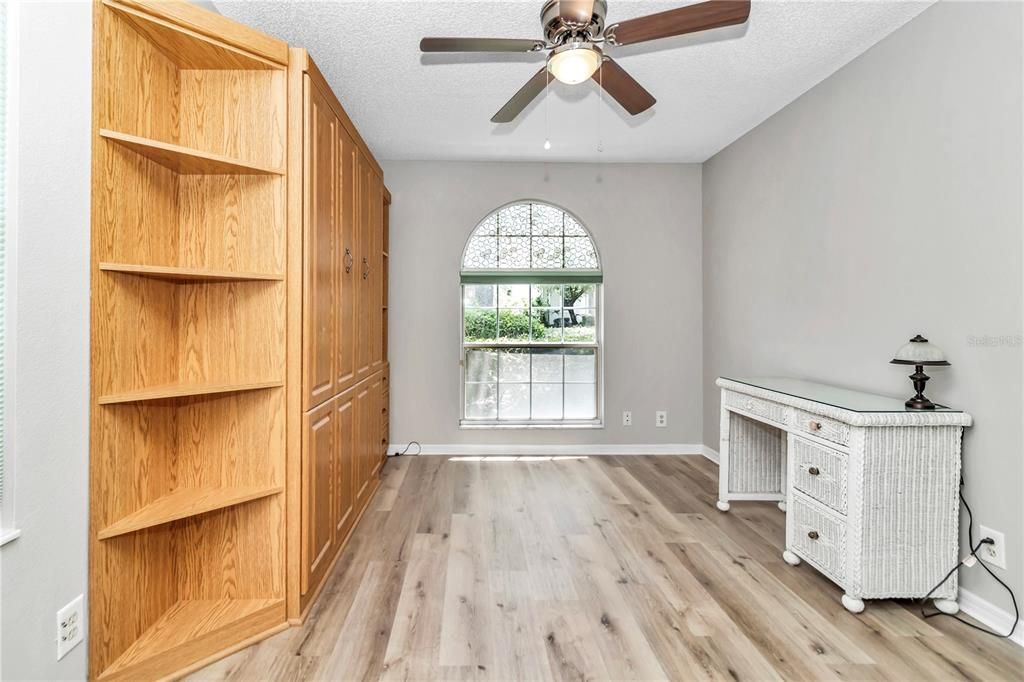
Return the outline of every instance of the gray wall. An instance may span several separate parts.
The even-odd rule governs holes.
[[[1022,101],[1021,4],[939,3],[704,164],[704,442],[717,450],[718,419],[716,377],[724,373],[798,376],[896,396],[912,393],[905,368],[886,364],[898,347],[918,331],[945,349],[953,367],[933,371],[929,397],[967,409],[977,420],[964,442],[965,490],[978,522],[1006,533],[1010,570],[1001,572],[1021,596],[1024,592],[1022,478]],[[1012,612],[1007,596],[978,569],[964,571],[964,587]]]
[[[56,610],[87,590],[88,385],[89,231],[91,15],[91,3],[21,3],[18,202],[17,240],[15,392],[16,524],[22,531],[21,537],[0,549],[0,624],[3,679],[82,679],[86,673],[86,644],[79,645],[60,662],[56,660]]]
[[[391,222],[390,357],[392,365],[392,441],[437,444],[478,443],[539,444],[563,443],[636,444],[699,444],[701,435],[701,236],[701,169],[695,165],[599,165],[504,163],[385,162],[385,181],[393,195]],[[602,257],[605,279],[605,428],[600,430],[460,430],[459,373],[460,340],[459,269],[464,243],[479,221],[498,206],[522,198],[546,200],[575,213],[591,231]],[[654,428],[654,411],[668,409],[669,427]],[[633,427],[621,427],[621,411],[633,410]]]

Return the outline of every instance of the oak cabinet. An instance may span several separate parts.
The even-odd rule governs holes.
[[[289,534],[302,549],[302,556],[291,564],[300,577],[289,581],[288,616],[295,620],[303,618],[377,488],[387,440],[384,381],[387,371],[384,337],[386,227],[382,170],[305,50],[290,50],[289,83],[293,106],[289,112],[291,168],[301,169],[301,182],[289,184],[292,217],[302,222],[300,256],[289,260],[297,281],[302,281],[300,324],[292,325],[291,344],[302,351],[288,361],[300,365],[304,391],[291,408],[300,415],[292,420],[302,425],[302,438],[289,438],[289,448],[300,461],[292,476],[301,483],[288,488],[302,499],[292,509]]]

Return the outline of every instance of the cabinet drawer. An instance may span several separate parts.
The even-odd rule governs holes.
[[[794,423],[796,430],[842,445],[848,445],[850,438],[850,427],[845,423],[800,410],[795,410]]]
[[[843,514],[847,512],[847,456],[843,453],[809,442],[794,436],[789,454],[792,459],[792,485],[812,498]]]
[[[807,498],[794,490],[792,509],[787,510],[787,514],[792,516],[790,521],[793,525],[792,550],[798,555],[812,562],[825,573],[837,580],[845,579],[846,559],[846,524],[844,519],[818,508]]]
[[[724,403],[727,408],[734,408],[756,416],[767,419],[778,424],[788,424],[791,419],[791,409],[784,405],[737,393],[726,391],[724,399]]]

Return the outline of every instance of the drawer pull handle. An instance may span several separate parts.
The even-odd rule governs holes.
[[[351,272],[353,264],[353,257],[350,249],[346,247],[345,252],[344,260],[345,268],[345,272],[347,273]]]
[[[816,467],[813,466],[808,468],[808,473],[813,476],[817,476],[820,474],[820,470]]]
[[[808,534],[808,538],[812,540],[817,540],[819,537],[819,533],[816,531],[811,530]]]
[[[821,430],[823,426],[821,422],[815,421],[810,421],[808,425],[810,431],[816,432]]]

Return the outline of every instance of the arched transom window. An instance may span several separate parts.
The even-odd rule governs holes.
[[[587,229],[571,213],[550,204],[526,200],[505,206],[487,216],[474,230],[465,247],[461,271],[462,298],[463,394],[463,426],[511,425],[600,425],[600,306],[602,278],[598,251]]]

